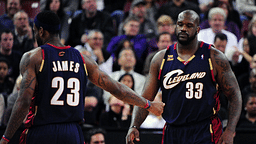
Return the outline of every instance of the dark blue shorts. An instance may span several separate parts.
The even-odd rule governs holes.
[[[67,123],[63,124],[52,124],[40,126],[36,126],[32,127],[27,130],[24,131],[25,136],[23,135],[20,140],[24,142],[21,143],[28,144],[84,144],[84,139],[82,130],[80,126],[76,123]]]
[[[194,124],[182,126],[175,126],[170,124],[166,124],[163,135],[162,144],[213,144],[217,143],[222,133],[222,126],[220,121],[216,116],[216,120],[215,118],[211,120],[207,120]]]

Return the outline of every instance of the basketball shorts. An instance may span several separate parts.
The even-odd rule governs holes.
[[[64,123],[62,124],[52,124],[39,126],[35,126],[28,129],[25,129],[21,135],[20,142],[20,144],[84,144],[84,139],[82,130],[78,123]]]
[[[163,133],[162,144],[213,144],[217,143],[222,133],[222,125],[220,119],[217,117],[211,119],[205,120],[201,122],[195,123],[189,125],[185,125],[179,126],[170,124],[166,124],[164,128]]]

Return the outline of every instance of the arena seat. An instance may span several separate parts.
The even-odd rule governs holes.
[[[2,0],[0,2],[0,16],[4,14],[5,14],[6,6],[6,2]]]
[[[40,1],[38,0],[32,0],[30,1],[23,1],[22,4],[22,9],[26,12],[28,13],[29,17],[29,18],[34,19],[36,15],[40,12]]]

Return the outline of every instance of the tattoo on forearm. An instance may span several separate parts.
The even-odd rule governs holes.
[[[98,81],[99,86],[105,86],[105,81],[103,80],[107,77],[103,76],[105,75],[99,74]]]
[[[133,122],[134,125],[141,125],[148,114],[148,111],[142,108],[138,107],[136,107],[135,112],[135,117],[133,116],[134,117]]]

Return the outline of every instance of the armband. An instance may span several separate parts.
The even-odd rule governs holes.
[[[129,128],[136,128],[137,130],[137,126],[134,125]]]
[[[145,105],[144,109],[149,109],[151,106],[151,104],[149,100],[147,100],[147,104]]]
[[[3,134],[2,139],[3,139],[8,142],[10,142],[10,139],[4,135]]]

